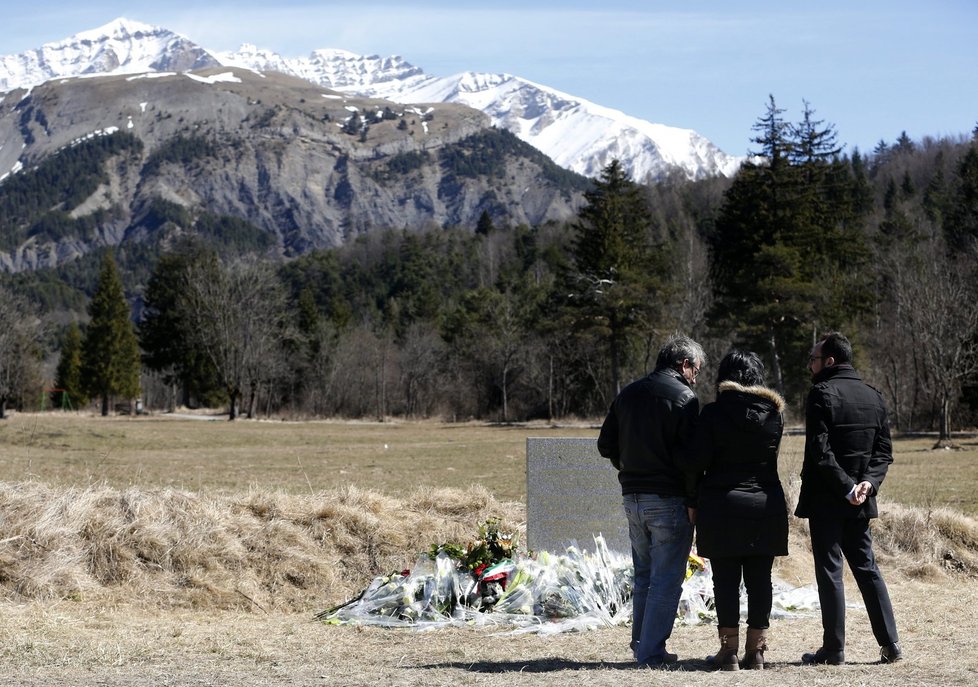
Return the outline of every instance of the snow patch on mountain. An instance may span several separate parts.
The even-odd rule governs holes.
[[[73,78],[111,74],[133,74],[133,79],[218,66],[246,68],[258,72],[275,71],[299,77],[347,95],[380,98],[403,104],[448,102],[464,104],[487,113],[496,127],[505,128],[551,157],[557,164],[590,177],[596,177],[612,159],[619,159],[627,172],[637,181],[647,182],[678,172],[691,179],[735,173],[744,159],[728,155],[693,130],[652,123],[510,74],[466,72],[447,77],[432,77],[399,56],[365,56],[338,49],[317,49],[304,58],[288,58],[248,43],[233,52],[213,53],[166,29],[121,18],[102,26],[18,55],[0,56],[0,92],[31,87],[55,78]]]
[[[211,85],[218,83],[242,83],[241,79],[237,77],[231,72],[226,72],[208,76],[202,76],[190,73],[184,74],[189,78],[198,82]]]

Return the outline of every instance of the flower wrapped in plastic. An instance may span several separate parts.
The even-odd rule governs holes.
[[[318,619],[334,624],[351,623],[381,625],[392,627],[424,627],[441,624],[511,625],[540,628],[545,625],[552,631],[565,631],[573,626],[590,627],[621,624],[630,617],[630,599],[633,581],[630,560],[609,551],[602,536],[595,537],[595,551],[590,553],[573,546],[558,556],[544,551],[533,557],[499,558],[503,553],[513,553],[512,538],[498,533],[490,520],[480,531],[482,542],[475,542],[464,550],[444,545],[433,548],[431,554],[420,558],[413,569],[378,577],[356,598],[317,615]],[[496,546],[501,541],[507,545]]]
[[[315,616],[330,624],[363,624],[422,629],[443,626],[510,626],[513,632],[554,633],[628,624],[631,618],[634,577],[631,558],[609,550],[603,536],[594,536],[594,550],[590,552],[571,545],[561,554],[542,551],[533,556],[517,553],[514,537],[499,532],[497,520],[491,519],[479,529],[480,536],[466,547],[444,544],[436,546],[419,558],[414,569],[375,578],[358,597]],[[712,578],[709,562],[691,551],[687,564],[687,572],[676,621],[694,624],[714,617]],[[806,603],[796,592],[789,603],[793,612]]]

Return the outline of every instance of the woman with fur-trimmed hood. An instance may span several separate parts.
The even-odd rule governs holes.
[[[699,477],[696,523],[697,554],[710,559],[721,649],[711,660],[719,669],[762,668],[772,602],[772,568],[775,557],[787,555],[788,517],[785,496],[777,470],[778,453],[784,425],[783,414],[785,403],[781,396],[764,385],[764,366],[756,353],[735,350],[725,355],[718,368],[716,401],[703,407],[692,444],[690,457]],[[747,632],[744,660],[738,663],[740,607],[739,591],[742,578],[745,585],[748,599]]]

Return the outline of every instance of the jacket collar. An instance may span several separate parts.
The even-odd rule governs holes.
[[[851,364],[846,363],[844,364],[837,364],[833,366],[824,368],[813,378],[813,384],[817,384],[834,378],[859,380],[861,379]]]
[[[674,378],[692,390],[692,386],[686,378],[681,373],[674,369],[669,367],[662,367],[654,370],[650,376],[660,374],[665,376]]]

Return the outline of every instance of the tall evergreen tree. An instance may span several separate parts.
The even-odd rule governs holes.
[[[476,227],[476,234],[486,236],[493,232],[495,228],[491,216],[487,210],[483,210],[479,217]]]
[[[187,310],[187,271],[199,269],[216,275],[218,269],[216,253],[191,240],[159,258],[145,290],[143,314],[139,328],[139,340],[143,353],[143,361],[147,368],[162,373],[165,383],[179,386],[182,406],[191,406],[194,401],[204,402],[221,391],[215,370],[205,354],[196,343],[196,338],[191,329],[191,319]]]
[[[72,409],[78,409],[87,403],[88,397],[83,388],[81,371],[82,341],[82,335],[77,323],[72,322],[66,332],[61,345],[59,360],[56,371],[55,386],[58,391],[53,392],[51,402],[57,406],[69,405]]]
[[[967,150],[957,167],[956,191],[950,201],[950,206],[944,228],[950,250],[966,249],[978,242],[978,146],[973,144]]]
[[[573,246],[574,269],[570,275],[571,310],[576,330],[597,332],[607,344],[611,381],[610,390],[613,397],[621,389],[621,368],[630,337],[638,328],[650,326],[650,321],[654,314],[655,294],[660,288],[659,269],[664,263],[661,252],[654,250],[650,238],[651,214],[642,188],[628,177],[618,160],[613,160],[602,172],[593,189],[585,193],[587,203],[579,212],[576,227],[576,239]]]
[[[89,395],[100,399],[102,416],[108,415],[110,399],[114,396],[120,396],[130,400],[138,395],[141,366],[138,341],[130,317],[130,311],[112,253],[107,252],[103,258],[96,290],[88,308],[90,320],[83,342],[81,366],[83,385]]]
[[[806,380],[801,360],[816,331],[827,326],[843,327],[864,308],[866,273],[859,271],[867,254],[858,224],[860,208],[865,209],[860,183],[845,162],[837,159],[839,151],[833,128],[814,118],[814,111],[806,102],[802,123],[795,125],[786,123],[772,96],[765,113],[754,126],[760,150],[753,154],[761,159],[744,164],[727,192],[709,240],[715,300],[711,320],[744,344],[767,354],[774,385],[782,392],[799,390]]]
[[[792,130],[792,126],[783,116],[786,110],[777,106],[773,94],[769,98],[764,115],[759,118],[751,128],[757,133],[751,140],[761,148],[748,154],[752,157],[759,157],[767,161],[765,165],[771,172],[773,180],[783,171],[784,166],[790,163],[793,152],[790,138]]]
[[[833,125],[826,124],[824,120],[815,120],[815,111],[807,101],[803,101],[804,106],[801,121],[797,124],[788,126],[793,140],[793,144],[788,152],[793,163],[802,166],[809,172],[817,169],[813,164],[826,162],[838,156],[842,150],[837,141],[837,134]]]
[[[852,184],[851,189],[853,208],[858,215],[865,215],[872,211],[874,202],[873,189],[869,179],[865,159],[856,148],[852,154],[850,162],[852,175]]]

